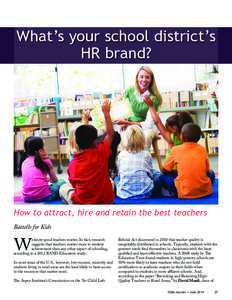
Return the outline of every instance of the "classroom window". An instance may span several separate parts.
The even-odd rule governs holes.
[[[26,97],[52,97],[58,95],[74,98],[75,94],[84,93],[101,92],[106,93],[117,90],[123,90],[127,87],[134,84],[136,73],[141,65],[135,64],[57,64],[16,64],[14,67],[15,72],[14,81],[15,98]],[[154,72],[158,88],[161,92],[177,90],[194,90],[197,82],[206,81],[214,76],[213,70],[218,72],[217,65],[209,65],[203,64],[199,65],[189,64],[148,64]]]
[[[61,63],[58,67],[58,73],[60,92],[61,96],[69,96],[73,97],[76,93],[89,93],[97,91],[106,93],[115,90],[122,90],[123,88],[122,69],[122,65],[114,64],[116,65],[102,64],[93,64],[77,65],[79,64],[63,65]]]
[[[28,97],[50,97],[55,96],[57,92],[55,71],[55,65],[46,64],[42,65],[34,64],[23,64],[17,65],[17,63],[14,67],[14,74],[15,72],[14,81],[14,88],[15,98]]]

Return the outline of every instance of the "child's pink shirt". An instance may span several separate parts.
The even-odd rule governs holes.
[[[49,188],[49,181],[48,174],[44,174],[41,170],[36,167],[35,168],[34,160],[34,156],[30,156],[23,162],[22,166],[23,188],[23,198],[26,200],[35,200],[43,198],[48,196],[51,194]],[[48,159],[44,159],[43,161],[47,163],[50,168],[52,167],[52,162]]]

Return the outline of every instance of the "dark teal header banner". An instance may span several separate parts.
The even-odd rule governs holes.
[[[77,28],[71,27],[54,27],[12,28],[2,27],[0,31],[1,46],[0,49],[0,63],[221,63],[232,63],[232,28],[194,27],[186,28],[182,27],[178,28],[170,27],[166,28],[150,27],[146,28],[140,27],[97,27],[81,27]]]

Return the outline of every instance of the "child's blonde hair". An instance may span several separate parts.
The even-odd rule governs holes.
[[[129,152],[137,152],[141,151],[145,149],[145,138],[142,128],[137,125],[132,125],[128,127],[127,128],[125,132],[124,148]]]
[[[80,123],[76,122],[70,127],[68,139],[69,144],[68,149],[68,154],[72,154],[72,155],[76,153],[78,149],[77,146],[75,138],[75,134],[76,130],[79,125],[79,124]]]

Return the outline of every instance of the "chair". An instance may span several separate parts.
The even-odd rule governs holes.
[[[160,171],[162,170],[162,162],[159,149],[158,144],[159,137],[155,136],[156,137],[153,137],[152,141],[152,145],[153,151],[152,156],[156,157]]]

